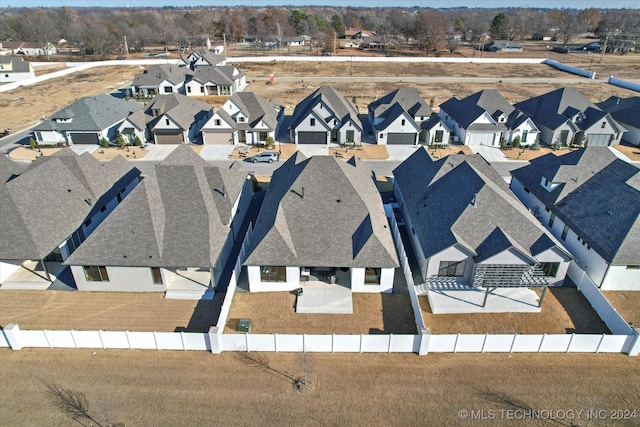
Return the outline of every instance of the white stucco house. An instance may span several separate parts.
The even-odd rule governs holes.
[[[30,62],[25,60],[20,56],[0,56],[0,82],[13,82],[33,78],[35,77],[35,72]]]
[[[640,168],[619,159],[606,147],[588,147],[559,156],[548,154],[531,161],[529,165],[512,172],[511,188],[522,202],[557,239],[561,240],[590,279],[602,290],[640,290]]]
[[[69,149],[63,149],[50,156],[39,158],[26,169],[7,181],[0,183],[0,233],[3,237],[0,241],[0,289],[47,289],[62,269],[61,265],[132,190],[139,182],[140,171],[132,166],[123,158],[119,156],[108,162],[101,162],[88,153],[78,155]]]
[[[247,85],[245,73],[240,72],[236,67],[231,65],[215,66],[198,66],[191,72],[187,74],[185,85],[185,92],[187,96],[227,95],[231,95],[245,89]]]
[[[141,98],[151,98],[158,94],[164,94],[177,93],[184,94],[185,90],[184,85],[190,72],[189,68],[168,64],[162,64],[158,65],[152,65],[141,73],[135,75],[131,87],[131,93],[134,97]]]
[[[601,109],[590,101],[575,88],[562,88],[515,104],[515,106],[530,116],[540,130],[540,141],[548,145],[572,146],[606,146],[618,144],[622,138],[626,129],[609,114]]]
[[[514,139],[518,138],[521,145],[533,145],[538,139],[539,129],[528,115],[513,106],[496,90],[482,90],[463,99],[452,98],[440,105],[440,117],[453,132],[457,140],[467,145],[485,145],[499,147],[503,144],[512,143]]]
[[[51,117],[37,125],[33,129],[33,135],[36,143],[49,145],[54,144],[64,145],[85,144],[100,144],[103,139],[114,142],[117,136],[118,127],[129,115],[142,109],[142,105],[134,100],[124,100],[104,94],[81,98],[55,113]]]
[[[330,86],[321,86],[295,106],[289,127],[290,141],[299,144],[322,144],[337,143],[341,144],[347,142],[360,143],[362,138],[362,124],[358,116],[357,107],[334,89]]]
[[[275,171],[256,222],[244,263],[248,273],[250,291],[290,291],[305,285],[306,281],[333,283],[356,292],[391,292],[393,288],[394,270],[399,265],[392,237],[381,199],[369,169],[354,157],[347,162],[328,156],[314,156],[308,159],[298,151]]]
[[[225,290],[231,274],[226,264],[235,241],[243,238],[241,226],[253,194],[251,178],[237,163],[221,168],[210,165],[188,146],[181,145],[162,161],[112,214],[76,251],[66,262],[70,267],[79,291],[165,292],[165,298],[188,299],[212,299],[216,290]]]
[[[488,293],[493,289],[506,287],[543,288],[562,285],[572,257],[558,240],[554,238],[518,200],[495,170],[479,155],[452,155],[434,161],[424,148],[420,148],[394,170],[396,200],[402,208],[403,219],[425,283],[431,289],[450,286],[483,287]]]
[[[259,145],[264,144],[268,137],[275,138],[278,129],[283,119],[284,107],[274,100],[267,100],[252,92],[238,92],[231,96],[208,120],[202,127],[202,142],[207,145],[216,144],[235,145],[242,144]]]
[[[614,120],[623,126],[626,130],[623,135],[623,140],[636,146],[640,146],[640,114],[637,113],[640,111],[640,96],[624,98],[613,96],[596,105],[600,108],[608,113],[612,116]]]

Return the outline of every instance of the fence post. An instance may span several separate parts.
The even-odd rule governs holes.
[[[393,334],[391,333],[390,335],[389,333],[388,349],[388,353],[391,353],[392,345]]]
[[[275,333],[274,334],[274,350],[277,354],[278,351],[277,344],[277,335],[279,334]]]
[[[211,326],[208,333],[211,349],[212,354],[220,354],[222,351],[222,349],[220,341],[220,336],[218,333],[218,329],[220,329],[216,326]]]
[[[429,328],[425,328],[421,330],[420,336],[421,336],[420,340],[420,344],[418,354],[421,355],[427,355],[429,351],[429,344],[431,333],[430,335],[430,330]]]
[[[131,344],[128,333],[130,331],[125,331],[125,338],[126,336],[128,346],[131,351],[132,348]]]
[[[75,331],[71,330],[70,329],[70,334],[73,342],[76,349],[78,348],[78,345],[73,332]]]
[[[98,333],[101,343],[103,349],[107,349],[106,348],[102,334],[102,330],[98,330]]]
[[[20,329],[18,324],[10,323],[2,330],[10,346],[14,350],[21,350],[23,347],[23,337]]]
[[[52,348],[52,346],[49,340],[49,338],[47,334],[47,330],[45,329],[44,331],[43,329],[43,333],[48,346],[50,347],[48,348]]]
[[[637,356],[640,352],[640,329],[637,328],[633,330],[633,334],[632,334],[634,337],[627,353],[630,356]]]

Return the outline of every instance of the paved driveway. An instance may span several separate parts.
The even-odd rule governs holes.
[[[489,163],[494,162],[501,162],[508,161],[508,159],[502,152],[499,148],[481,145],[469,145],[469,147],[473,153],[482,155]]]

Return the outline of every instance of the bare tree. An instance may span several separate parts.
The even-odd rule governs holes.
[[[47,57],[49,59],[51,52],[50,43],[56,43],[60,38],[60,32],[55,23],[55,20],[51,13],[40,9],[29,9],[25,15],[22,24],[23,36],[29,41],[35,42]]]
[[[565,47],[570,42],[579,34],[581,29],[576,14],[566,10],[561,11],[555,11],[551,16],[558,28],[557,34]]]
[[[599,11],[594,8],[590,8],[579,11],[577,15],[577,19],[579,23],[586,31],[591,32],[595,32],[602,18]]]
[[[45,392],[55,406],[63,413],[70,417],[79,424],[85,426],[89,426],[94,425],[100,427],[112,426],[108,421],[106,425],[99,422],[94,415],[91,414],[88,401],[84,393],[59,386],[55,384],[45,383]]]

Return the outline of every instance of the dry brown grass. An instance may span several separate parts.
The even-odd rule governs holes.
[[[572,150],[565,149],[559,150],[555,150],[549,147],[542,146],[535,150],[526,148],[522,149],[514,149],[516,148],[502,150],[503,154],[510,160],[531,160],[543,156],[547,154],[552,153],[557,156],[559,156],[570,153]]]
[[[361,334],[382,333],[413,334],[417,333],[409,296],[394,294],[373,294],[353,293],[353,314],[303,314],[295,312],[296,295],[292,292],[265,292],[263,293],[238,293],[234,296],[225,333],[236,333],[239,318],[250,318],[252,322],[252,333],[309,334]]]
[[[337,147],[328,149],[328,154],[335,157],[345,159],[349,159],[354,156],[363,160],[384,160],[388,159],[388,154],[387,147],[384,145],[361,144],[354,147]]]
[[[148,151],[143,149],[140,147],[126,147],[122,149],[115,147],[109,147],[105,148],[101,147],[93,151],[92,155],[99,160],[110,160],[118,156],[122,156],[126,159],[131,160],[137,159],[138,160],[143,158],[147,155]]]
[[[32,161],[41,156],[49,156],[55,153],[62,148],[49,148],[33,149],[25,147],[17,147],[9,152],[9,157],[15,160]]]
[[[567,425],[571,421],[583,425],[635,426],[638,419],[589,423],[584,414],[577,420],[508,420],[501,416],[500,410],[512,409],[561,410],[638,410],[640,359],[617,354],[431,354],[422,357],[414,354],[306,354],[316,389],[311,393],[300,393],[283,377],[256,367],[232,352],[215,356],[205,352],[117,350],[0,349],[2,386],[0,390],[0,424],[10,426],[71,426],[74,422],[55,408],[45,394],[44,382],[85,393],[93,414],[129,426],[280,426],[284,424],[299,426],[385,426],[396,425],[419,426],[514,426]],[[260,353],[274,370],[298,376],[303,374],[301,355],[289,353]],[[457,414],[463,410],[495,410],[497,419],[483,421],[461,420]]]
[[[631,145],[624,143],[616,145],[613,145],[613,149],[614,148],[626,155],[629,159],[633,161],[640,162],[640,147]]]
[[[636,291],[604,291],[602,293],[624,319],[628,322],[632,322],[636,327],[640,327],[640,292]]]
[[[419,299],[425,324],[433,334],[449,334],[453,333],[470,334],[510,334],[514,333],[525,334],[538,334],[591,333],[595,334],[604,333],[609,333],[609,330],[579,291],[574,288],[552,288],[547,291],[541,313],[516,313],[432,314],[427,297],[420,295]]]
[[[186,330],[196,332],[207,332],[217,321],[217,307],[222,294],[218,294],[213,301],[171,300],[164,298],[164,293],[77,292],[55,291],[36,291],[4,290],[0,292],[0,326],[5,326],[10,323],[17,323],[21,329],[76,330],[122,330],[145,331],[167,331]]]
[[[458,154],[460,153],[472,155],[473,153],[469,147],[465,145],[459,144],[451,144],[446,147],[430,147],[426,149],[432,158],[437,159],[445,157],[452,154]]]

